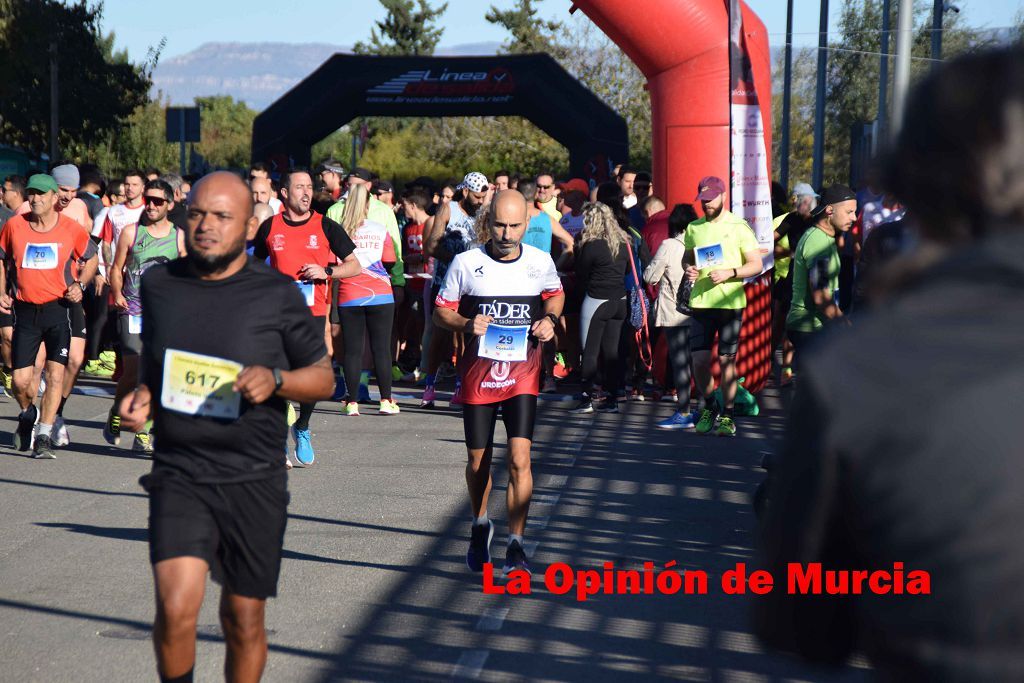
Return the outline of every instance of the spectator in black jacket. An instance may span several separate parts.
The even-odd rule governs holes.
[[[856,648],[868,653],[879,679],[899,681],[1020,681],[1024,672],[1024,451],[1021,447],[1018,411],[1024,379],[1024,158],[1024,49],[1017,47],[968,55],[933,71],[911,96],[885,184],[905,204],[923,242],[909,257],[890,263],[889,296],[850,329],[810,355],[799,378],[784,449],[772,471],[762,545],[766,567],[776,575],[776,589],[757,603],[756,630],[768,644],[818,660],[840,663]],[[863,593],[846,597],[787,595],[785,579],[787,563],[819,563],[827,569],[894,570],[894,563],[930,573],[930,596]]]

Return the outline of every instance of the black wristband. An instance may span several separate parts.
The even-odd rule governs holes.
[[[272,368],[272,372],[275,383],[275,394],[282,387],[283,383],[283,376],[281,370],[278,368]]]
[[[559,317],[552,313],[548,313],[544,316],[551,320],[553,326],[557,328],[559,324]]]

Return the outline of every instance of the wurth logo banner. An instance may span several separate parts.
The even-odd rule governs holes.
[[[731,133],[730,137],[731,159],[730,185],[731,211],[745,219],[755,232],[760,248],[764,271],[771,269],[774,264],[774,243],[772,221],[771,182],[762,115],[745,40],[739,0],[730,0],[730,35]]]
[[[517,89],[512,74],[507,68],[497,67],[487,71],[451,71],[444,69],[410,70],[367,90],[367,102],[378,103],[462,103],[509,102]]]

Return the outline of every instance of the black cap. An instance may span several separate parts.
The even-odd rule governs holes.
[[[376,194],[394,191],[393,185],[389,181],[383,180],[375,180],[372,186],[372,193]]]
[[[370,171],[364,168],[360,167],[355,167],[349,172],[347,177],[356,177],[362,180],[367,181],[371,181],[372,177]]]
[[[821,193],[821,197],[818,204],[812,214],[814,217],[824,212],[826,206],[856,199],[856,193],[846,185],[836,184],[828,187]]]

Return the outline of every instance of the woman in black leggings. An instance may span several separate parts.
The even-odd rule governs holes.
[[[579,245],[575,251],[575,269],[577,285],[585,294],[581,310],[580,327],[583,350],[582,372],[583,392],[580,402],[571,412],[592,413],[595,409],[593,402],[593,384],[600,367],[606,396],[595,408],[601,412],[618,412],[616,399],[621,375],[619,351],[619,339],[627,311],[627,305],[624,276],[629,266],[626,234],[621,230],[611,209],[602,203],[586,204],[583,210],[584,227],[579,238]]]
[[[375,372],[380,390],[380,413],[386,415],[399,414],[399,406],[391,399],[392,382],[390,344],[394,314],[394,301],[388,268],[395,262],[395,245],[383,224],[368,220],[369,197],[365,186],[357,185],[350,188],[341,224],[356,246],[355,253],[362,267],[359,274],[339,281],[338,310],[344,345],[343,363],[348,391],[345,414],[351,416],[359,416],[359,407],[355,393],[360,383],[365,337],[369,337]]]

